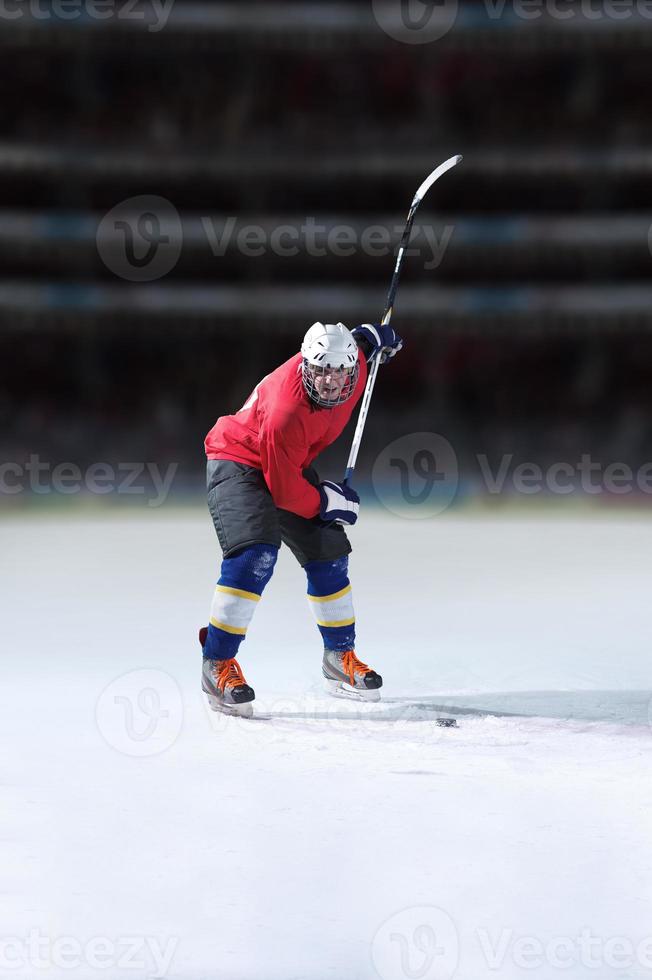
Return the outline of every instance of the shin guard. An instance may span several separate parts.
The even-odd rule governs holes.
[[[209,626],[203,653],[205,658],[216,660],[225,660],[236,656],[239,646],[245,638],[247,630],[264,589],[271,578],[278,555],[278,547],[261,544],[247,547],[233,556],[223,560],[220,578],[216,587],[212,605]]]
[[[351,587],[348,577],[348,555],[333,561],[313,561],[304,565],[308,582],[308,599],[310,608],[323,639],[325,649],[339,651],[354,650],[355,642],[355,619]]]

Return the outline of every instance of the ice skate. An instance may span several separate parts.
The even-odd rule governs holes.
[[[324,650],[322,668],[327,691],[332,695],[336,697],[367,701],[380,701],[380,694],[379,690],[382,686],[382,677],[373,670],[359,660],[353,650],[343,652],[330,650]]]
[[[248,685],[237,660],[233,658],[226,660],[212,660],[204,657],[202,671],[202,688],[208,698],[208,702],[211,709],[226,714],[244,717],[252,717],[255,694],[254,690]],[[207,634],[207,628],[201,628],[199,637],[203,649]]]

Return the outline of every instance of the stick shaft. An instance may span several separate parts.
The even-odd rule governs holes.
[[[445,173],[460,162],[463,158],[458,155],[447,160],[432,172],[419,188],[412,202],[402,237],[381,323],[386,326],[390,323],[400,279],[405,252],[408,246],[416,213],[423,198],[433,184]],[[350,480],[354,471],[380,362],[380,351],[372,361],[348,460],[344,480],[344,484]]]
[[[405,252],[409,243],[415,215],[419,205],[420,199],[415,198],[412,203],[399,247],[397,258],[388,294],[384,313],[381,321],[383,325],[389,324],[393,312],[393,308],[399,284]]]

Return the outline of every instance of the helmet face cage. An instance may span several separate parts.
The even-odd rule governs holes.
[[[330,408],[344,403],[354,394],[359,374],[359,361],[352,366],[341,365],[337,367],[312,364],[304,357],[302,363],[302,378],[304,386],[309,398],[317,405]],[[320,394],[317,380],[329,374],[336,374],[345,376],[340,392],[335,398],[329,399]]]

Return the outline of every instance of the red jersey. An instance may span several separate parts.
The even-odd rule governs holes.
[[[244,405],[236,414],[220,417],[205,439],[206,458],[236,461],[261,470],[276,506],[307,518],[315,517],[320,511],[320,493],[302,475],[302,470],[309,466],[322,451],[336,440],[345,427],[363,393],[367,377],[367,365],[361,350],[358,355],[360,367],[355,391],[347,401],[332,408],[318,406],[309,399],[302,382],[302,355],[297,353],[260,382]]]

